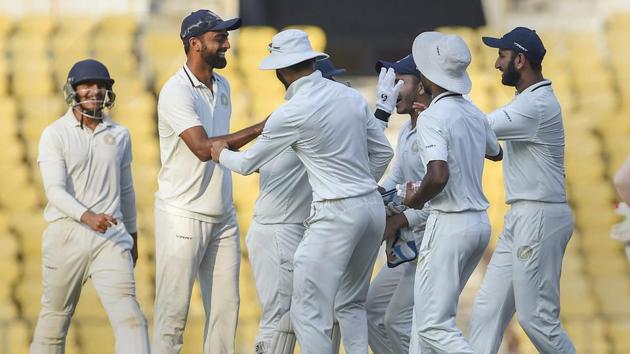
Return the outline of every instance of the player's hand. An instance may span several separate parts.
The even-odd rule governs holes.
[[[109,227],[118,223],[116,219],[109,215],[101,213],[100,214],[96,214],[88,210],[88,211],[84,212],[82,216],[80,221],[85,224],[89,226],[91,229],[100,233],[105,233]]]
[[[413,102],[412,106],[414,110],[416,113],[420,113],[428,108],[424,103],[418,102]]]
[[[397,232],[402,228],[408,226],[407,218],[401,212],[400,214],[396,214],[386,218],[386,224],[383,237],[383,240],[387,241],[394,239]]]
[[[219,158],[221,153],[224,149],[228,148],[228,145],[226,141],[222,140],[214,141],[211,145],[211,156],[213,161],[217,163],[219,162]]]
[[[385,69],[384,67],[380,70],[377,86],[376,108],[391,114],[395,109],[399,93],[404,83],[401,79],[396,82],[396,75],[393,68]]]
[[[405,196],[403,202],[404,205],[411,208],[418,209],[422,209],[424,205],[417,202],[413,200],[414,196],[418,190],[417,191],[417,187],[414,186],[414,182],[409,181],[411,182],[407,182]]]

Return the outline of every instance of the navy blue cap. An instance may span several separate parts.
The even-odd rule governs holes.
[[[240,28],[242,22],[240,18],[229,19],[224,21],[215,13],[209,10],[197,10],[189,15],[182,21],[180,35],[183,42],[192,37],[199,36],[207,32],[211,31],[234,30]]]
[[[380,60],[376,62],[375,67],[376,73],[379,75],[381,68],[393,68],[396,74],[403,75],[408,74],[413,75],[420,78],[421,74],[419,70],[418,70],[411,54],[410,54],[395,62],[391,62]]]
[[[517,27],[500,38],[486,37],[482,37],[483,44],[493,48],[506,49],[512,50],[518,53],[522,53],[532,62],[540,64],[545,56],[546,50],[541,39],[535,31],[524,27]]]
[[[104,64],[94,59],[87,59],[75,63],[69,71],[67,78],[67,83],[71,85],[74,89],[78,84],[90,81],[91,82],[104,82],[110,90],[115,81],[110,77],[110,73]]]
[[[336,68],[330,59],[326,58],[326,59],[317,60],[315,64],[315,69],[320,71],[323,77],[327,79],[331,79],[336,76],[343,75],[346,71],[346,69],[340,68]]]

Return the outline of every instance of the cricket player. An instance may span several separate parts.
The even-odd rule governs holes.
[[[280,154],[260,168],[259,195],[254,206],[254,217],[247,234],[246,241],[248,257],[252,267],[257,293],[262,308],[255,350],[256,354],[269,353],[276,328],[282,317],[290,308],[293,285],[293,257],[299,243],[302,239],[305,230],[304,221],[309,216],[312,199],[312,191],[305,168],[292,148],[288,147]],[[320,71],[325,78],[333,80],[335,76],[343,74],[347,70],[336,68],[328,58],[316,61],[316,69]],[[294,335],[291,343],[295,342]]]
[[[471,90],[471,82],[466,70],[471,60],[470,52],[464,41],[458,35],[447,35],[437,32],[425,32],[415,38],[412,50],[414,61],[422,75],[421,80],[424,90],[433,97],[430,106],[419,115],[417,129],[422,162],[426,167],[426,173],[419,188],[415,190],[409,182],[404,202],[409,207],[421,209],[430,201],[431,209],[419,252],[414,287],[414,311],[409,353],[475,353],[456,326],[455,319],[459,295],[483,255],[490,236],[490,225],[486,211],[488,204],[481,186],[484,156],[501,159],[501,149],[483,113],[469,101],[462,96]]]
[[[412,323],[414,274],[416,266],[415,262],[407,262],[394,267],[383,266],[374,280],[370,284],[366,306],[368,319],[369,343],[374,354],[384,354],[409,353],[409,338]],[[398,114],[408,114],[410,118],[404,125],[398,136],[395,158],[392,164],[390,172],[381,183],[384,190],[392,190],[399,184],[405,185],[409,181],[419,181],[423,179],[425,172],[419,153],[420,148],[416,135],[416,124],[419,112],[413,109],[414,102],[422,102],[428,105],[430,101],[420,81],[420,73],[417,69],[411,54],[395,62],[377,61],[376,66],[377,74],[389,69],[395,70],[395,79],[403,82],[398,98],[389,110],[391,113],[395,108]],[[397,233],[406,229],[414,235],[419,246],[428,214],[427,208],[422,210],[408,209],[386,218],[385,238],[394,238]]]
[[[333,311],[339,321],[345,348],[348,353],[367,353],[367,329],[365,306],[368,284],[364,282],[365,274],[371,271],[385,226],[385,213],[381,196],[377,190],[376,180],[381,177],[393,154],[381,127],[373,117],[367,104],[358,92],[340,83],[324,79],[319,71],[314,70],[315,60],[328,55],[313,51],[305,31],[292,29],[278,33],[269,45],[270,55],[264,59],[260,67],[264,70],[276,70],[276,75],[287,89],[286,102],[272,113],[261,136],[251,148],[244,152],[229,151],[225,142],[213,143],[213,159],[219,161],[223,166],[241,174],[250,174],[286,150],[291,147],[305,167],[314,194],[309,217],[305,221],[306,230],[293,258],[294,276],[291,309],[291,320],[303,353],[333,353],[330,333],[333,323]],[[338,293],[343,301],[335,301]]]
[[[75,63],[69,71],[64,91],[69,108],[66,114],[44,129],[40,139],[38,161],[48,202],[43,216],[49,224],[43,234],[42,253],[43,293],[41,302],[42,306],[34,333],[30,353],[65,353],[65,341],[71,319],[79,299],[83,284],[90,278],[106,310],[115,335],[115,353],[150,353],[146,320],[135,298],[135,282],[133,268],[138,256],[135,199],[131,170],[131,144],[129,131],[111,120],[103,111],[114,104],[115,96],[112,90],[114,82],[105,66],[96,60],[88,59]]]
[[[207,354],[235,353],[234,342],[239,306],[238,282],[240,263],[239,233],[232,198],[231,172],[211,161],[210,144],[218,139],[226,139],[231,148],[238,148],[256,137],[262,130],[262,123],[227,136],[231,111],[230,90],[227,80],[214,71],[226,67],[225,53],[230,47],[228,31],[240,28],[241,19],[224,20],[209,10],[197,10],[183,20],[180,35],[187,58],[186,62],[162,88],[158,102],[158,127],[161,161],[155,204],[156,256],[156,291],[152,348],[154,354],[178,353],[181,349],[194,280],[199,279],[206,316],[203,352]]]
[[[521,326],[540,353],[576,353],[575,349],[569,337],[562,327],[559,318],[560,307],[559,284],[563,256],[574,229],[573,215],[566,200],[564,162],[564,133],[561,109],[551,85],[542,75],[541,66],[546,51],[541,40],[535,31],[520,26],[499,38],[482,37],[487,46],[499,49],[495,67],[502,72],[502,84],[516,88],[517,95],[510,103],[488,115],[487,119],[499,140],[505,143],[505,159],[503,167],[507,202],[511,207],[505,217],[504,229],[496,247],[473,307],[470,322],[470,341],[476,353],[497,353],[504,332],[515,311]]]

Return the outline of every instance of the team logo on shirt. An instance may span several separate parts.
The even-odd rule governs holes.
[[[228,102],[228,98],[226,94],[224,93],[222,93],[220,97],[220,101],[222,105],[227,106],[229,101]]]
[[[412,145],[412,150],[414,153],[419,151],[419,146],[417,141],[414,141]]]
[[[524,261],[529,259],[532,255],[533,253],[533,249],[529,246],[521,246],[523,247],[519,247],[517,251],[517,256],[520,260]]]
[[[105,135],[103,139],[106,144],[111,145],[115,144],[115,138],[111,133],[110,135],[109,133]]]

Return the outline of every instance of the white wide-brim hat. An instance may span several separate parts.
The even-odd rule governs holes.
[[[417,36],[413,42],[412,51],[412,55],[418,69],[426,78],[441,87],[449,91],[461,94],[468,94],[471,90],[472,84],[469,76],[466,70],[471,61],[471,54],[468,47],[461,37],[454,35],[445,35],[439,32],[424,32]]]
[[[306,60],[315,58],[320,59],[324,59],[329,57],[327,54],[319,52],[313,50],[307,34],[304,31],[296,29],[290,29],[277,33],[272,39],[272,43],[269,44],[268,48],[270,55],[264,58],[260,64],[259,68],[263,70],[269,70],[280,69],[288,67]]]

